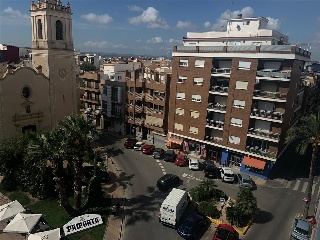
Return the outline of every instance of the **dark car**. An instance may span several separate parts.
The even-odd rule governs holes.
[[[194,213],[190,215],[181,223],[182,224],[178,227],[177,231],[179,235],[185,239],[189,240],[190,239],[194,239],[199,231],[204,227],[206,227],[208,222],[207,221],[206,217],[202,214],[198,213]]]
[[[178,154],[175,161],[175,165],[180,166],[186,166],[188,162],[188,159],[186,155],[182,154]]]
[[[128,138],[124,143],[124,147],[127,148],[131,148],[132,149],[137,142],[137,140],[133,138]]]
[[[167,150],[164,155],[164,161],[171,162],[175,162],[176,156],[177,156],[175,152],[172,150]]]
[[[107,182],[110,178],[109,173],[100,169],[99,167],[96,167],[96,175],[103,183]],[[83,173],[85,178],[87,179],[91,179],[94,175],[94,166],[84,166],[83,169]]]
[[[155,159],[159,159],[164,157],[165,151],[161,148],[155,148],[155,150],[153,152],[153,158]]]
[[[218,178],[220,172],[218,168],[212,163],[205,163],[204,168],[204,173],[205,177],[210,178]]]
[[[249,175],[241,173],[237,174],[235,174],[235,182],[238,183],[240,188],[247,188],[252,190],[257,188],[256,187],[256,186],[254,182]]]
[[[227,224],[219,224],[217,227],[213,237],[212,240],[233,240],[235,235],[235,229],[231,226]]]
[[[179,177],[173,174],[167,174],[163,176],[157,181],[157,187],[161,190],[167,190],[175,186],[179,185],[180,181],[181,181]]]
[[[152,154],[155,148],[155,147],[156,146],[147,144],[143,146],[142,149],[142,153],[145,154]]]

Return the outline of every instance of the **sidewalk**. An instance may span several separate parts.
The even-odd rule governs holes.
[[[124,229],[125,211],[124,213],[126,202],[124,189],[119,179],[121,171],[117,168],[116,164],[110,157],[108,160],[108,167],[110,175],[110,184],[103,187],[112,191],[108,192],[112,197],[111,203],[111,207],[119,203],[121,205],[120,210],[114,217],[112,213],[109,216],[107,225],[103,240],[117,240],[121,239],[123,234]]]

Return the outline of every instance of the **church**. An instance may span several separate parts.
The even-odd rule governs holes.
[[[76,114],[77,103],[76,96],[76,79],[74,49],[72,35],[72,27],[71,8],[69,2],[65,7],[60,0],[38,0],[37,3],[31,1],[32,50],[29,62],[27,63],[23,62],[17,65],[7,65],[5,61],[0,59],[0,139],[20,134],[28,130],[49,130],[55,128],[59,122],[69,115]]]

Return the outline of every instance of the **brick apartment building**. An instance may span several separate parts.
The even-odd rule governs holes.
[[[223,165],[233,165],[240,168],[244,172],[248,172],[263,178],[267,178],[275,163],[285,149],[285,138],[288,128],[295,124],[304,111],[302,105],[304,94],[304,64],[310,60],[311,53],[288,43],[288,37],[279,32],[266,28],[268,20],[264,18],[244,18],[228,19],[227,31],[221,32],[189,33],[183,40],[183,46],[175,46],[173,50],[172,77],[170,89],[170,100],[168,126],[168,141],[179,145],[187,152],[193,152],[209,160],[213,160]]]

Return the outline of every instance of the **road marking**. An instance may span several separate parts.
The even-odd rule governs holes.
[[[166,173],[167,172],[163,171],[163,175],[166,175]]]
[[[288,184],[287,182],[286,188],[290,188],[290,187],[292,183],[292,181],[288,181]]]
[[[161,165],[160,164],[160,168],[164,169],[165,168]]]
[[[182,177],[186,178],[190,180],[193,179],[193,180],[202,181],[201,179],[195,177],[195,176],[185,173],[184,174],[183,172]]]
[[[314,193],[316,185],[314,184],[312,187],[312,196]]]
[[[156,160],[156,162],[160,163],[160,160]]]
[[[298,179],[293,189],[294,190],[296,191],[297,190],[299,186],[301,181],[299,180]]]
[[[305,182],[304,184],[301,192],[305,193],[308,183],[309,182]]]

